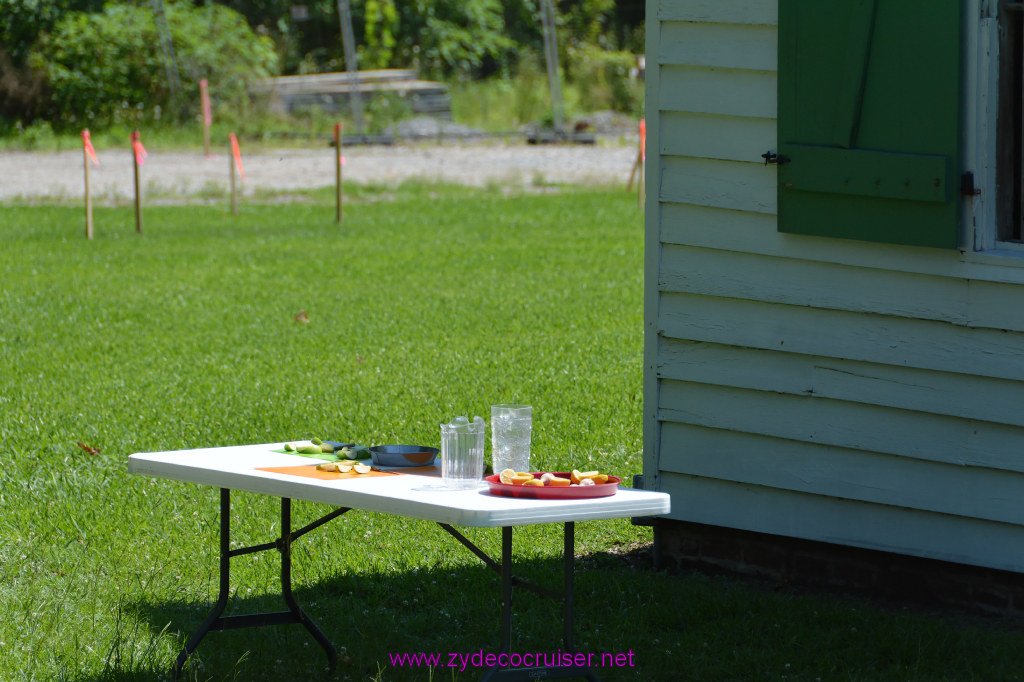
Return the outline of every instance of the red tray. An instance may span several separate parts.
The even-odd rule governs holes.
[[[611,496],[616,494],[621,478],[609,475],[608,482],[589,486],[527,486],[502,483],[498,474],[485,477],[492,495],[534,499],[581,499]],[[564,472],[552,472],[560,478],[569,478],[571,474]],[[537,478],[545,472],[531,472]]]

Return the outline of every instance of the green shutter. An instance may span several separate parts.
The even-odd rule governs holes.
[[[961,104],[961,0],[779,0],[778,227],[784,232],[956,249],[959,244]]]

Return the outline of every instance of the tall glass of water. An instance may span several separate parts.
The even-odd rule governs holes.
[[[519,472],[530,472],[530,451],[532,428],[532,407],[524,405],[510,404],[492,405],[491,412],[492,453],[494,473],[499,473],[506,468]]]
[[[459,490],[476,488],[482,478],[484,467],[484,451],[486,423],[479,415],[471,422],[464,416],[453,418],[449,424],[441,424],[441,456],[442,478],[446,487]]]

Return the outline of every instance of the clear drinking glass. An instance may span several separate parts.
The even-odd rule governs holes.
[[[441,424],[441,461],[443,483],[449,488],[456,489],[475,489],[483,477],[486,422],[477,415],[471,423],[466,416],[453,418],[449,424]]]
[[[493,469],[496,474],[505,469],[512,469],[518,472],[530,472],[530,451],[532,428],[532,406],[509,404],[493,405],[491,411],[491,424]]]

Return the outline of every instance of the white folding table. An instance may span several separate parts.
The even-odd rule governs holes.
[[[574,525],[575,521],[663,515],[671,509],[668,494],[621,488],[611,497],[560,500],[526,499],[490,495],[485,485],[478,489],[457,491],[444,488],[437,471],[392,475],[323,480],[263,469],[302,466],[315,467],[318,461],[281,452],[283,443],[132,454],[128,460],[131,473],[220,487],[220,587],[218,600],[200,629],[190,638],[175,662],[175,676],[179,676],[184,664],[208,631],[293,623],[302,624],[323,648],[332,670],[337,662],[337,653],[328,639],[296,603],[291,588],[291,542],[353,508],[437,522],[446,531],[501,575],[501,653],[511,653],[512,586],[528,589],[563,602],[563,632],[565,651],[573,652],[573,585]],[[230,559],[240,555],[277,549],[281,555],[281,584],[287,612],[222,616],[230,591]],[[563,563],[564,569],[563,591],[558,593],[516,578],[512,574],[512,527],[544,523],[564,523]],[[230,493],[235,490],[281,497],[281,536],[272,542],[235,549],[230,548]],[[497,681],[576,677],[597,678],[590,669],[553,667],[549,668],[491,668],[482,679]],[[452,526],[502,527],[502,557],[499,564]],[[298,530],[291,530],[291,499],[329,504],[338,508]],[[383,469],[401,474],[402,469]]]

